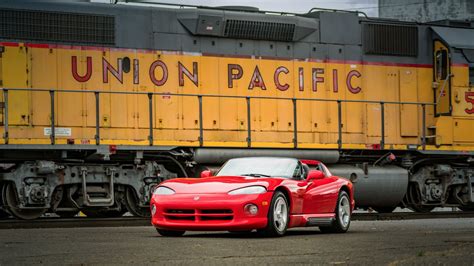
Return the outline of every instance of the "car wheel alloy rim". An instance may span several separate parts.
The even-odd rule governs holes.
[[[347,227],[350,221],[350,206],[348,198],[345,196],[343,196],[340,201],[339,204],[339,217],[341,225],[345,228],[346,227]]]
[[[281,197],[277,199],[275,203],[273,213],[274,211],[274,224],[275,226],[280,232],[284,230],[286,226],[288,218],[288,213],[287,206],[285,200]]]

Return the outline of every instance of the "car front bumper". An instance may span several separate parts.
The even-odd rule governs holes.
[[[152,217],[151,223],[157,228],[172,230],[199,231],[219,231],[228,230],[233,231],[259,229],[263,228],[267,226],[267,216],[272,197],[272,192],[267,192],[262,194],[250,195],[207,194],[179,194],[158,196],[154,195],[151,201]],[[244,207],[248,204],[255,204],[258,208],[258,212],[255,216],[245,212]]]

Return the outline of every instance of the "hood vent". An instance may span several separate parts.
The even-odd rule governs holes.
[[[225,26],[224,36],[230,38],[235,38],[250,39],[259,40],[282,41],[293,41],[296,24],[281,23],[269,22],[258,21],[236,20],[231,20],[227,20]]]
[[[115,19],[113,16],[90,14],[85,14],[41,11],[33,11],[9,9],[0,9],[0,39],[13,40],[24,40],[46,42],[77,43],[82,44],[109,45],[115,44]]]

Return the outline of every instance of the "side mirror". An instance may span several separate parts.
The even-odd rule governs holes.
[[[203,178],[210,177],[212,176],[212,172],[209,170],[205,170],[201,172],[200,177]]]
[[[325,176],[325,175],[322,171],[316,170],[310,170],[307,176],[306,181],[309,182],[313,180],[323,179]]]

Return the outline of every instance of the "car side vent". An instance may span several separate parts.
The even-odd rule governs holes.
[[[418,54],[418,30],[417,26],[401,25],[379,24],[375,23],[365,23],[363,29],[363,42],[364,52],[367,54],[381,55],[398,56],[405,56],[416,57]]]
[[[282,41],[292,41],[294,36],[296,24],[268,22],[258,21],[236,20],[226,20],[224,35],[226,37],[233,38],[250,39],[259,40]]]
[[[0,9],[0,39],[25,40],[52,42],[75,43],[90,44],[111,45],[115,44],[115,18],[112,16],[89,14],[67,13],[55,12],[33,11],[6,9]]]

